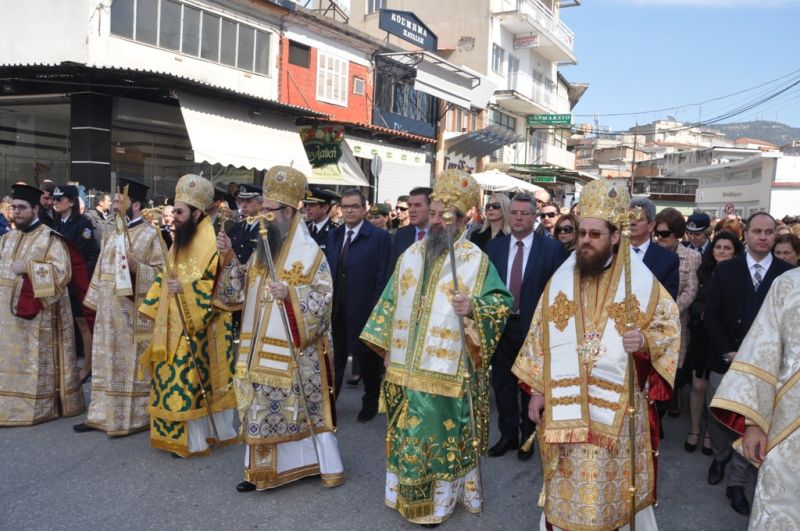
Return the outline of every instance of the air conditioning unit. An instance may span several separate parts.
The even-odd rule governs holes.
[[[365,95],[365,81],[362,79],[357,77],[353,79],[353,93],[357,95]]]

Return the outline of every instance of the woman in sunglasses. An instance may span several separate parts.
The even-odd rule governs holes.
[[[510,200],[505,194],[493,194],[485,205],[485,220],[483,225],[480,229],[473,231],[470,235],[470,240],[478,246],[481,250],[485,250],[485,247],[489,240],[505,235],[510,233],[509,218]]]
[[[579,224],[577,217],[572,214],[565,214],[560,217],[556,223],[555,229],[554,233],[556,237],[562,244],[568,253],[570,253],[575,249],[577,241],[577,228]]]
[[[698,289],[698,279],[697,274],[701,261],[701,256],[698,252],[680,244],[686,232],[686,222],[683,214],[673,208],[665,208],[656,215],[654,234],[659,245],[677,254],[679,259],[679,286],[676,302],[680,311],[681,333],[682,338],[679,362],[679,367],[683,367],[689,341],[689,309],[696,297]],[[676,379],[671,407],[670,416],[679,416],[682,401],[680,389],[688,378],[685,370],[679,370]],[[686,445],[687,452],[695,450],[699,433],[690,433],[693,442],[687,440]]]

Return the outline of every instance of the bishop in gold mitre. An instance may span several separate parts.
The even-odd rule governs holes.
[[[437,177],[431,198],[429,235],[415,243],[400,256],[394,272],[359,337],[382,357],[387,370],[382,399],[387,413],[385,503],[414,524],[437,524],[445,521],[460,503],[470,512],[481,512],[483,499],[478,461],[480,452],[485,452],[488,432],[488,366],[506,322],[513,300],[487,256],[465,237],[466,215],[478,202],[481,188],[472,177],[462,171],[448,170]],[[468,337],[466,345],[473,360],[467,364],[459,326],[460,318],[464,321]],[[454,289],[449,242],[453,241],[459,292]],[[468,393],[472,393],[474,407],[471,415]],[[474,424],[476,439],[471,433]]]
[[[535,311],[530,331],[512,370],[532,394],[528,414],[536,424],[543,467],[543,489],[539,501],[543,507],[540,528],[595,530],[626,528],[631,518],[629,485],[631,471],[630,444],[636,448],[636,528],[642,530],[658,528],[652,509],[656,494],[656,457],[659,438],[657,413],[653,401],[669,399],[674,381],[680,344],[679,311],[672,298],[638,258],[630,258],[633,329],[626,331],[624,264],[621,254],[621,220],[627,215],[628,191],[614,181],[603,179],[584,186],[580,199],[582,213],[576,249],[550,279]],[[635,441],[629,438],[628,409],[632,403],[635,411]],[[628,392],[626,375],[629,370],[635,371],[636,386],[632,397]],[[634,353],[635,367],[628,364],[630,352]]]
[[[324,254],[308,230],[298,209],[306,194],[307,178],[299,171],[291,167],[277,166],[270,169],[264,178],[262,207],[267,219],[258,220],[260,232],[256,248],[246,263],[241,263],[233,251],[230,238],[222,232],[216,237],[221,259],[221,270],[214,293],[214,305],[227,310],[242,310],[242,318],[235,384],[244,440],[246,444],[244,479],[236,488],[240,492],[271,489],[308,476],[319,475],[324,486],[333,487],[343,484],[345,478],[336,436],[331,352],[329,339],[333,285],[329,267]],[[268,266],[268,249],[277,275],[273,282]]]
[[[236,440],[233,420],[236,403],[232,386],[234,363],[231,314],[211,305],[211,297],[219,259],[215,243],[215,233],[210,219],[205,213],[213,201],[213,185],[201,176],[189,174],[181,177],[176,186],[174,209],[174,242],[167,255],[165,268],[157,277],[139,308],[139,312],[154,320],[154,330],[150,344],[143,354],[141,363],[151,376],[149,407],[151,446],[185,458],[209,453],[209,440],[214,444]]]

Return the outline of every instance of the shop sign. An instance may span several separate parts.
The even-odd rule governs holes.
[[[540,38],[539,34],[526,34],[522,35],[514,35],[513,42],[513,49],[519,49],[534,48],[539,46],[540,42]]]
[[[413,13],[406,11],[401,11],[385,9],[380,9],[379,28],[389,33],[429,51],[436,51],[438,44],[438,37]]]
[[[556,181],[556,177],[554,176],[534,176],[533,181],[535,183],[555,183]]]
[[[341,145],[344,140],[344,126],[307,126],[300,128],[300,136],[307,154],[308,159],[312,167],[316,168],[330,164],[337,164],[342,155],[342,149]]]
[[[527,116],[527,126],[542,125],[571,125],[571,114],[534,114]]]

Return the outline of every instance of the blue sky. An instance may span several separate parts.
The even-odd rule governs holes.
[[[576,115],[600,113],[599,123],[617,130],[671,115],[683,121],[705,120],[745,104],[800,79],[800,0],[583,0],[581,6],[561,10],[561,18],[575,33],[575,49],[579,65],[561,67],[561,72],[569,81],[590,83],[590,87],[573,111]],[[775,99],[726,121],[774,120],[800,128],[800,84]],[[779,81],[733,97],[699,106],[682,106],[737,92],[795,72],[799,71]],[[648,111],[675,106],[667,111],[615,117],[602,114]],[[576,116],[572,123],[592,123],[592,116]]]

